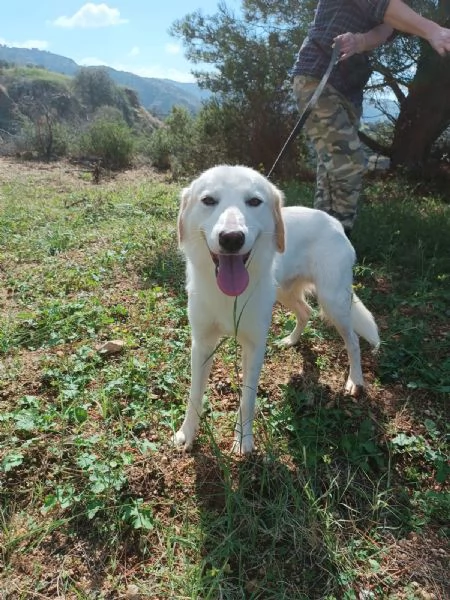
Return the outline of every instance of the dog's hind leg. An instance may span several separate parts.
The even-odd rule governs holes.
[[[318,301],[327,319],[334,325],[344,341],[348,356],[349,362],[349,375],[345,387],[345,392],[355,397],[360,395],[364,387],[364,383],[362,371],[359,338],[353,329],[351,315],[352,293],[351,288],[346,288],[330,294],[328,289],[326,294],[321,294],[318,288]]]
[[[190,394],[184,420],[182,425],[175,435],[174,440],[176,445],[181,446],[187,451],[191,450],[198,429],[203,407],[202,402],[212,364],[214,354],[217,344],[219,338],[215,335],[211,335],[203,337],[199,340],[193,337],[191,351],[191,381]]]
[[[288,346],[296,345],[300,340],[301,335],[310,317],[312,310],[305,300],[303,289],[301,285],[297,284],[293,284],[288,287],[277,289],[277,300],[296,315],[296,325],[292,332],[287,336],[278,342],[279,345]]]

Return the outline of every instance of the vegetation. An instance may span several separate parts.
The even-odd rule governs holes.
[[[200,87],[212,93],[197,112],[183,107],[181,98],[163,124],[139,105],[146,97],[135,76],[102,68],[78,68],[73,61],[45,53],[30,57],[75,75],[71,78],[36,67],[19,67],[0,62],[0,135],[7,134],[6,150],[48,160],[62,156],[80,159],[87,146],[96,154],[88,157],[108,168],[118,169],[148,159],[159,169],[171,169],[174,176],[196,172],[219,162],[247,164],[267,173],[298,117],[293,100],[289,75],[296,51],[304,39],[316,5],[313,1],[299,3],[292,0],[243,0],[239,15],[224,3],[219,3],[216,14],[206,16],[199,10],[174,22],[171,33],[182,40]],[[372,151],[390,158],[391,166],[405,168],[417,175],[417,166],[429,175],[436,162],[448,170],[450,109],[448,58],[442,58],[426,43],[414,36],[398,35],[391,44],[385,45],[373,56],[374,73],[366,95],[382,107],[387,93],[397,101],[398,115],[389,114],[390,121],[363,131],[361,137]],[[301,137],[277,169],[277,176],[286,181],[304,174],[308,169],[308,149]],[[111,136],[105,136],[105,127],[89,126],[95,113],[106,107],[119,110],[126,125],[119,128],[115,119]],[[419,2],[416,9],[439,22],[448,25],[448,0]],[[157,106],[170,94],[176,99],[181,92],[180,86],[168,91],[166,81],[146,105]],[[112,160],[111,151],[116,143],[118,153],[127,147],[128,157]],[[3,47],[0,54],[8,57],[10,49]],[[113,77],[129,86],[118,86]]]
[[[204,67],[195,72],[199,84],[219,95],[224,121],[229,113],[230,103],[235,110],[227,124],[230,131],[238,131],[244,141],[242,151],[248,157],[246,162],[256,165],[263,163],[267,172],[271,164],[274,148],[280,148],[292,126],[291,120],[295,111],[292,106],[291,89],[288,75],[293,66],[294,56],[305,35],[317,3],[288,0],[243,0],[241,13],[237,16],[225,2],[220,4],[215,15],[206,16],[199,10],[177,21],[172,28],[172,33],[183,41],[189,60]],[[390,157],[393,165],[411,168],[424,165],[429,158],[433,143],[450,126],[450,78],[449,59],[440,57],[428,44],[415,37],[398,36],[392,44],[383,46],[373,60],[374,74],[368,91],[375,97],[386,96],[387,91],[396,97],[399,107],[399,114],[389,143],[383,145],[366,137],[366,143],[376,151]],[[418,11],[445,25],[450,23],[448,0],[416,2]],[[240,114],[239,128],[233,120]]]
[[[167,79],[145,78],[129,72],[120,71],[107,67],[102,68],[119,87],[134,90],[140,99],[142,106],[161,119],[166,116],[174,105],[186,107],[190,112],[196,112],[200,106],[199,94],[192,83],[173,82]],[[80,71],[80,66],[74,61],[69,58],[43,50],[25,48],[11,47],[0,44],[0,72],[3,67],[13,64],[28,66],[34,65],[49,72],[54,72],[69,76],[74,76]],[[91,67],[86,70],[97,71],[97,67]]]
[[[161,126],[160,122],[143,109],[133,91],[117,86],[103,69],[81,68],[73,78],[50,72],[43,68],[2,65],[0,75],[0,106],[5,107],[0,124],[8,142],[4,149],[5,154],[20,153],[28,157],[49,160],[69,155],[73,159],[87,158],[107,169],[117,170],[129,167],[135,157],[134,147],[144,147],[142,141],[148,138],[155,128]]]
[[[179,185],[139,170],[93,186],[81,173],[59,165],[19,164],[0,160],[1,365],[0,376],[0,593],[5,600],[60,597],[82,600],[125,598],[330,599],[422,600],[448,598],[447,549],[450,517],[448,412],[450,337],[448,322],[450,287],[450,208],[440,199],[392,178],[370,182],[354,235],[359,258],[355,272],[357,292],[373,310],[381,328],[382,349],[376,358],[363,348],[364,371],[369,385],[365,397],[356,402],[343,394],[346,359],[339,336],[315,315],[307,328],[298,349],[280,349],[273,343],[292,327],[292,316],[276,308],[258,393],[259,412],[256,421],[257,454],[246,460],[229,454],[239,383],[232,339],[218,350],[209,388],[201,433],[192,455],[183,455],[172,446],[171,437],[182,418],[189,382],[189,339],[183,269],[175,239]],[[285,185],[288,203],[311,202],[310,185]],[[115,352],[106,350],[105,342],[116,339]]]
[[[432,187],[436,179],[412,183],[398,174],[369,180],[353,237],[358,255],[354,286],[378,319],[383,343],[377,357],[363,347],[363,367],[369,388],[358,402],[342,393],[347,361],[340,336],[314,313],[297,349],[282,349],[274,343],[292,328],[292,317],[276,306],[258,393],[257,453],[246,459],[229,454],[240,382],[237,346],[231,339],[217,349],[199,438],[190,456],[174,448],[171,439],[183,416],[190,378],[189,343],[183,264],[175,243],[178,196],[186,177],[219,162],[243,163],[267,172],[297,117],[286,78],[294,50],[301,42],[315,2],[244,0],[241,18],[221,4],[216,15],[191,14],[173,25],[193,62],[211,65],[210,71],[196,73],[200,84],[216,93],[196,115],[176,106],[162,125],[142,107],[134,90],[117,86],[104,70],[83,69],[71,78],[40,69],[0,63],[0,132],[5,152],[47,160],[48,164],[0,159],[0,596],[6,600],[61,598],[72,600],[157,598],[251,600],[443,600],[448,597],[449,481],[450,428],[447,421],[450,373],[450,267],[450,205]],[[379,128],[377,144],[398,164],[411,165],[429,158],[431,144],[448,124],[448,67],[416,40],[401,38],[375,64],[384,81],[373,79],[373,92],[387,84],[400,95],[402,83],[409,85],[396,126]],[[312,203],[312,185],[304,183],[308,151],[301,137],[277,174],[289,203]],[[121,171],[143,157],[170,177],[147,168],[103,178],[101,167]],[[92,174],[54,161],[58,156],[95,162]],[[425,2],[429,14],[445,21],[447,1]],[[437,157],[445,160],[445,139]]]
[[[85,153],[90,156],[100,157],[104,167],[114,170],[120,170],[130,166],[132,161],[134,142],[131,131],[119,110],[104,106],[98,110],[92,123],[82,138],[81,145]]]

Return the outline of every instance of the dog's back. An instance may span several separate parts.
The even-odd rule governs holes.
[[[274,269],[275,279],[280,286],[284,285],[294,276],[314,283],[321,277],[328,279],[336,277],[336,265],[338,271],[346,272],[353,267],[355,259],[355,251],[345,235],[342,225],[338,221],[322,211],[305,207],[283,207],[282,213],[285,229],[285,252],[275,257]]]

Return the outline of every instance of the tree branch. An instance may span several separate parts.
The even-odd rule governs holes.
[[[375,70],[383,76],[386,84],[390,87],[397,99],[400,105],[402,104],[406,97],[394,76],[390,70],[379,63],[376,63]]]
[[[391,153],[390,148],[381,144],[376,140],[369,136],[361,130],[359,130],[358,135],[362,143],[363,143],[371,150],[376,153],[391,158]]]

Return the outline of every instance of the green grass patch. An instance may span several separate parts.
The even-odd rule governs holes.
[[[0,592],[5,598],[60,597],[79,599],[138,597],[149,598],[356,600],[362,598],[413,599],[444,592],[447,578],[443,555],[449,535],[449,432],[447,420],[450,371],[449,299],[450,209],[440,198],[418,196],[400,180],[369,183],[353,237],[357,253],[355,288],[379,321],[383,347],[375,358],[363,345],[363,368],[369,385],[364,397],[355,402],[343,394],[347,362],[341,339],[314,311],[298,349],[280,349],[273,343],[293,326],[292,316],[276,309],[259,388],[255,430],[258,452],[246,460],[229,454],[239,386],[234,343],[220,345],[205,401],[205,417],[192,455],[185,456],[172,446],[171,438],[182,418],[190,380],[190,332],[187,319],[183,261],[175,242],[179,186],[141,177],[103,181],[97,186],[74,176],[73,187],[41,179],[36,175],[0,185],[0,278],[2,283],[0,326]],[[285,188],[287,204],[312,204],[312,187],[296,184]],[[107,340],[121,340],[122,350],[109,355],[101,350]]]

